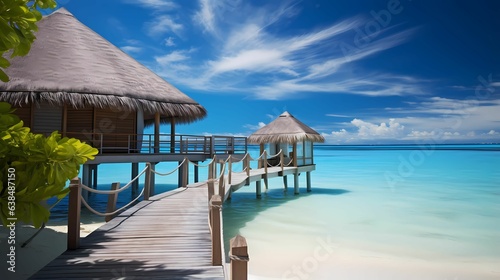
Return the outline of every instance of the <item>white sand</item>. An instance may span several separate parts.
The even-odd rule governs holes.
[[[38,231],[31,226],[26,226],[17,224],[15,239],[16,244],[15,257],[15,273],[8,270],[10,266],[7,262],[9,257],[7,255],[10,251],[10,245],[8,243],[9,229],[0,225],[0,279],[4,280],[17,280],[26,279],[42,268],[66,250],[67,234],[67,226],[63,225],[49,225],[38,234],[28,245],[22,248],[21,245]],[[85,237],[100,226],[105,222],[98,222],[100,223],[81,224],[81,237]]]

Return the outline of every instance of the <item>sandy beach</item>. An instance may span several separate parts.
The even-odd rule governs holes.
[[[28,244],[24,248],[20,248],[23,243],[36,233],[37,229],[31,226],[17,224],[15,239],[15,272],[9,272],[8,255],[10,252],[10,244],[8,244],[8,238],[10,233],[9,229],[2,226],[0,228],[0,261],[2,264],[0,268],[0,279],[11,280],[18,280],[27,279],[47,264],[66,250],[67,234],[67,225],[50,224],[44,229]],[[103,222],[81,223],[81,238],[85,237],[105,223]]]

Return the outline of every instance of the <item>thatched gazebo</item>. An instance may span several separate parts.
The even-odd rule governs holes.
[[[0,83],[0,101],[7,101],[17,108],[16,112],[31,130],[38,133],[47,133],[57,130],[64,135],[83,139],[96,145],[111,147],[107,152],[121,152],[126,148],[130,150],[131,141],[139,146],[145,125],[155,124],[155,148],[159,143],[159,122],[171,123],[171,136],[175,135],[175,123],[188,123],[204,118],[206,114],[206,109],[79,21],[67,9],[62,8],[45,17],[38,23],[39,31],[28,55],[24,57],[17,57],[11,60],[11,66],[5,70],[10,78],[9,83]]]
[[[324,142],[324,137],[314,130],[297,119],[288,112],[284,112],[280,116],[248,137],[248,143],[260,144],[260,149],[261,155],[265,149],[271,155],[283,150],[284,156],[290,158],[294,166],[314,165],[313,154],[313,142]],[[290,144],[292,146],[292,150],[290,153]]]

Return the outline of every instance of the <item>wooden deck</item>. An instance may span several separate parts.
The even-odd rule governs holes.
[[[171,192],[153,197],[148,201],[143,201],[118,216],[82,240],[80,249],[65,252],[32,277],[31,279],[184,279],[224,279],[224,270],[222,266],[211,266],[211,242],[208,221],[208,198],[206,184],[202,183],[196,187],[180,188]]]
[[[81,241],[80,249],[67,251],[50,263],[29,279],[225,279],[224,266],[212,266],[211,258],[212,254],[209,220],[207,182],[189,185],[164,194],[151,197],[149,201],[143,201],[119,215]],[[260,182],[275,177],[294,174],[296,191],[298,191],[298,173],[311,171],[315,169],[314,165],[299,167],[268,167],[266,173],[264,168],[250,170],[250,176],[245,172],[232,172],[231,183],[225,174],[225,189],[224,200],[240,188],[253,182],[257,182],[260,191]]]

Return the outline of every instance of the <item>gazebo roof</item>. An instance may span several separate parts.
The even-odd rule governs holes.
[[[141,64],[79,21],[78,21],[67,9],[62,8],[43,18],[38,24],[39,30],[36,34],[37,40],[32,44],[30,53],[23,57],[16,57],[11,60],[11,66],[5,70],[11,79],[8,83],[0,83],[0,101],[6,101],[16,105],[46,101],[52,104],[71,106],[75,108],[82,108],[87,106],[135,111],[142,107],[146,121],[150,122],[156,112],[160,113],[163,121],[167,118],[175,118],[176,122],[191,122],[207,116],[205,108]]]
[[[249,143],[259,144],[272,143],[294,143],[306,140],[313,142],[324,142],[324,137],[317,132],[294,117],[289,112],[285,112],[276,119],[267,125],[263,127],[248,137]]]

